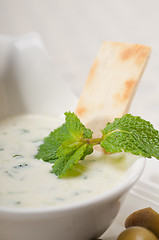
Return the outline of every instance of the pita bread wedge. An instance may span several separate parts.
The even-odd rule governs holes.
[[[86,82],[75,111],[77,115],[85,125],[94,131],[97,130],[95,136],[99,135],[99,130],[103,129],[107,122],[111,122],[117,117],[121,117],[128,112],[131,103],[136,90],[137,86],[145,67],[151,51],[150,47],[136,44],[132,44],[115,42],[103,42],[102,46],[90,71],[88,78]]]

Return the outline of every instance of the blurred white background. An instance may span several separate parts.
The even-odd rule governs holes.
[[[140,84],[138,90],[131,108],[131,112],[142,115],[155,123],[159,121],[158,107],[159,101],[158,92],[159,88],[159,1],[157,0],[103,0],[40,0],[0,0],[0,33],[15,36],[25,34],[29,32],[38,32],[42,39],[53,61],[55,66],[63,78],[69,85],[78,97],[81,92],[90,68],[99,49],[102,41],[106,40],[145,44],[152,47],[152,54],[147,68]]]
[[[118,41],[143,44],[148,45],[152,47],[152,52],[151,57],[138,89],[130,110],[133,114],[140,115],[149,120],[159,127],[159,115],[158,111],[159,99],[158,91],[159,91],[159,6],[159,0],[86,0],[0,0],[0,33],[13,36],[17,36],[31,32],[38,32],[45,46],[48,51],[55,66],[62,77],[69,85],[75,94],[79,97],[90,68],[103,40],[114,41]]]
[[[64,79],[69,82],[74,92],[79,95],[82,88],[81,82],[84,83],[91,65],[96,55],[103,40],[119,41],[146,44],[152,47],[155,54],[156,48],[159,49],[159,0],[99,0],[48,0],[0,0],[0,33],[14,36],[23,34],[34,31],[39,33],[46,47],[49,52],[54,63]],[[151,84],[155,79],[151,77]],[[159,55],[155,57],[159,59]]]

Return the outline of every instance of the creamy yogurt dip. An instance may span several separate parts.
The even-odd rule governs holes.
[[[19,207],[45,207],[66,204],[75,202],[90,198],[104,192],[119,183],[125,175],[132,162],[135,161],[136,157],[130,154],[121,153],[119,154],[104,155],[98,152],[88,156],[85,160],[80,162],[78,166],[78,176],[59,179],[51,172],[52,164],[34,158],[34,156],[37,152],[38,147],[42,142],[44,137],[48,136],[50,131],[62,124],[62,120],[48,116],[30,115],[23,115],[1,121],[0,124],[0,206]]]

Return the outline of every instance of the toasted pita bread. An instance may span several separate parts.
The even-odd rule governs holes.
[[[97,130],[96,135],[98,135],[100,130],[105,126],[107,122],[113,121],[115,117],[121,117],[128,112],[131,103],[136,90],[137,86],[145,67],[151,51],[150,47],[136,44],[132,44],[115,42],[103,42],[102,46],[90,71],[88,78],[86,82],[75,111],[77,115],[85,125],[94,131]]]

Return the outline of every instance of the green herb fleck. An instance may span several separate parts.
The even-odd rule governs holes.
[[[36,143],[42,142],[42,139],[36,139],[31,142]]]
[[[15,158],[23,158],[23,155],[19,154],[16,154],[12,156]]]
[[[24,163],[14,166],[15,169],[23,168],[28,166],[28,164],[27,163]]]
[[[25,129],[21,129],[22,133],[29,133],[30,131],[31,130]]]
[[[9,177],[13,177],[13,176],[10,172],[6,170],[5,172]]]
[[[60,197],[56,197],[56,200],[60,201],[64,201],[65,199]]]
[[[84,175],[83,179],[87,179],[89,177],[85,176]]]

